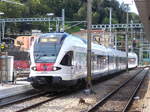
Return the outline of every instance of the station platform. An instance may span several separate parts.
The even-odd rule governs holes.
[[[1,83],[0,86],[0,99],[3,98],[15,95],[21,93],[22,93],[29,90],[33,89],[29,82],[25,81],[17,81],[14,83]]]
[[[141,107],[142,107],[141,111],[144,112],[150,112],[150,72],[149,72],[146,78],[145,84],[143,88],[142,87],[143,93],[143,98],[141,100]],[[142,96],[141,95],[141,97],[142,97]]]

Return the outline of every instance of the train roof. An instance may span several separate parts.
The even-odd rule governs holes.
[[[92,43],[92,49],[94,50],[95,54],[96,52],[100,54],[112,56],[125,57],[126,57],[126,53],[124,51],[116,50],[112,48],[108,48],[102,45],[94,43]],[[81,40],[79,41],[83,43],[78,43],[79,46],[82,47],[80,46],[85,47],[87,44],[87,39],[72,35],[65,32],[57,32],[59,33],[55,32],[56,33],[52,32],[54,33],[47,33],[39,35],[39,37],[52,37],[57,35],[57,36],[65,38],[73,39],[73,38]],[[138,56],[134,53],[129,53],[128,56],[131,57],[129,58],[136,57]],[[77,46],[77,43],[76,44]]]
[[[59,33],[55,32],[55,34],[53,31],[52,33],[48,33],[40,34],[39,36],[40,38],[44,37],[42,38],[47,37],[56,37],[57,36],[58,37],[65,38],[70,34],[66,33]]]

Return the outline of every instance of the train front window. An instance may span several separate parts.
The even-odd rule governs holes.
[[[40,63],[44,62],[42,63],[55,62],[56,60],[56,59],[61,47],[60,40],[59,38],[52,38],[48,37],[50,38],[46,37],[48,38],[41,38],[35,42],[34,47],[34,58],[36,63]]]
[[[44,53],[40,53],[40,55],[35,55],[35,62],[38,63],[43,63],[41,62],[45,63],[46,61],[46,63],[51,62],[55,62],[56,58],[56,55],[50,55],[52,54],[47,55],[43,54],[45,55],[41,55]]]

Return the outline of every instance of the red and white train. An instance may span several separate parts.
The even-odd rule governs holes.
[[[87,67],[86,63],[87,55],[87,42],[85,39],[81,38],[65,33],[47,33],[45,34],[41,34],[34,42],[31,48],[30,52],[31,62],[30,72],[30,76],[29,78],[33,87],[39,89],[59,89],[65,87],[67,87],[78,84],[81,81],[85,80],[87,75]],[[126,61],[127,61],[125,52],[109,48],[107,48],[101,45],[92,43],[92,75],[93,79],[109,75],[113,73],[121,71],[126,69]],[[128,66],[129,68],[133,68],[137,66],[138,64],[138,58],[136,54],[134,53],[129,53],[128,56]]]

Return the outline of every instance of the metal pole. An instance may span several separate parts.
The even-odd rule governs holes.
[[[4,37],[2,37],[4,40],[5,28],[5,22],[3,22],[2,25],[2,36]]]
[[[128,73],[128,24],[129,22],[128,23],[129,19],[128,15],[129,17],[128,12],[128,3],[127,6],[127,11],[126,22],[127,26],[126,31],[126,36],[125,43],[126,41],[125,47],[126,45],[125,49],[126,47],[126,70]]]
[[[115,48],[117,51],[117,32],[115,32]]]
[[[56,32],[58,32],[59,31],[58,26],[59,23],[58,22],[60,21],[56,20]]]
[[[62,32],[66,31],[65,30],[65,11],[66,10],[62,9]]]
[[[8,54],[6,50],[5,52],[5,77],[4,75],[5,79],[5,83],[8,82]]]
[[[55,24],[56,30],[55,30],[57,33],[57,20],[54,22],[56,22],[56,26]]]
[[[0,82],[2,85],[2,63],[0,63]],[[1,22],[0,24],[0,58],[1,56]],[[2,59],[1,58],[1,60],[2,60]]]
[[[2,26],[2,22],[0,22],[0,45],[2,41],[2,34],[1,36]],[[5,14],[2,12],[0,14],[0,18],[1,20],[1,15]],[[0,50],[1,52],[1,47]]]
[[[143,37],[142,32],[143,30],[141,28],[140,33],[140,63],[142,66],[143,54]]]
[[[110,44],[112,40],[112,31],[111,27],[112,23],[112,8],[108,8],[110,9],[109,18],[110,30]],[[113,39],[113,41],[114,41],[114,40]]]
[[[139,65],[141,65],[141,46],[139,49]]]
[[[88,0],[87,7],[87,23],[88,21],[87,26],[87,36],[88,40],[87,49],[87,90],[88,88],[91,92],[92,90],[92,86],[91,79],[92,81],[91,68],[91,31],[92,17],[92,0]]]
[[[50,19],[49,22],[49,32],[51,32],[50,25]]]
[[[112,8],[108,8],[110,9],[109,21],[110,27],[110,33],[111,35],[111,31],[112,19]]]
[[[2,23],[0,23],[0,45],[2,41],[1,29],[3,29],[1,27]],[[1,47],[0,50],[1,52]]]
[[[139,55],[139,65],[142,65],[141,60],[142,60],[142,56],[141,58],[142,54],[141,51],[142,53],[142,51],[141,38],[140,36],[140,42]]]
[[[131,41],[132,39],[131,44],[131,52],[133,52],[133,37],[134,39],[133,34],[133,27],[131,27]],[[131,23],[133,26],[133,21],[131,19]]]
[[[137,39],[136,38],[136,31],[134,31],[133,34],[133,40]],[[133,46],[133,50],[135,53],[136,49],[136,45],[135,48]]]
[[[142,40],[142,57],[141,55],[142,59],[142,60],[141,60],[143,64],[143,48],[144,41],[142,33],[141,32]],[[142,28],[141,31],[142,32],[143,32]]]
[[[3,78],[2,66],[2,62],[0,65],[0,82],[3,86],[2,80],[3,82],[2,76]],[[2,38],[1,31],[2,27],[1,29],[2,21],[0,24],[0,57],[1,55],[1,47],[2,39],[1,41]],[[0,16],[0,18],[1,18],[1,17]]]
[[[58,29],[57,27],[58,31],[59,32],[60,32],[59,21],[58,19],[58,26],[57,24]]]

